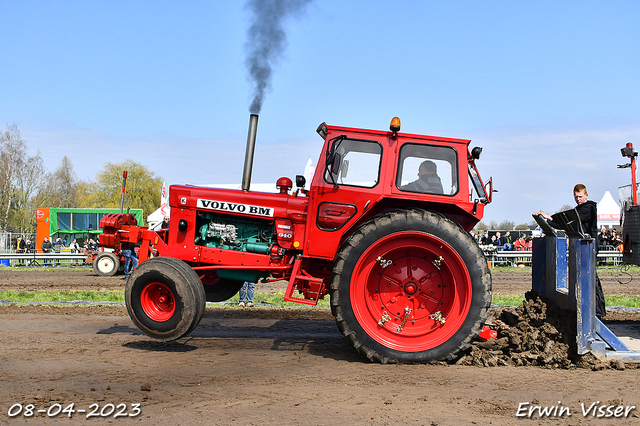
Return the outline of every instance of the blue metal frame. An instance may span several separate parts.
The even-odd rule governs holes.
[[[534,238],[532,248],[532,289],[540,295],[563,309],[575,311],[577,316],[577,346],[578,354],[583,355],[591,351],[597,358],[608,358],[626,361],[640,361],[640,352],[632,351],[609,330],[595,315],[596,257],[594,240],[571,238],[567,247],[567,238],[548,235],[543,238]]]

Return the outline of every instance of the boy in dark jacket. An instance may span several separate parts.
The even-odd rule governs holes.
[[[596,239],[595,249],[597,254],[598,247],[597,244],[597,237],[598,233],[597,226],[597,203],[588,199],[588,193],[585,185],[581,184],[577,184],[574,188],[574,199],[577,205],[575,208],[580,218],[583,230],[592,238]],[[599,278],[596,273],[596,317],[603,317],[606,315],[605,302],[602,287]],[[560,228],[552,221],[552,217],[541,210],[535,214],[540,215],[549,221],[550,225],[556,228]]]

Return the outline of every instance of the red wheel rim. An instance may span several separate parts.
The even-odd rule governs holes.
[[[158,322],[163,322],[169,320],[173,315],[175,311],[175,300],[172,292],[166,285],[159,283],[152,283],[145,286],[141,294],[141,306],[146,315],[151,319]]]
[[[472,292],[471,279],[463,260],[451,246],[439,238],[430,234],[407,231],[388,235],[375,243],[364,252],[355,266],[352,276],[350,290],[351,305],[358,322],[369,336],[379,343],[389,348],[405,352],[417,352],[431,349],[449,340],[461,327],[470,309]]]

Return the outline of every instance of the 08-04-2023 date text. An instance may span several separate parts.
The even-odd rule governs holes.
[[[59,403],[55,403],[47,407],[37,407],[33,404],[24,405],[17,402],[11,406],[7,412],[7,415],[12,418],[20,416],[27,417],[32,417],[43,416],[51,418],[58,417],[67,417],[71,418],[79,415],[87,418],[96,417],[103,417],[101,418],[111,417],[115,418],[122,417],[135,417],[141,415],[141,404],[137,403],[128,404],[124,403],[117,404],[109,403],[102,405],[95,403],[91,404],[87,409],[81,408],[76,408],[76,403],[71,403],[65,406]]]

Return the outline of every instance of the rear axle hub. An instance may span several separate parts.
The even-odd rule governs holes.
[[[418,290],[418,288],[415,282],[411,281],[404,285],[404,288],[405,292],[409,295],[414,295]]]

